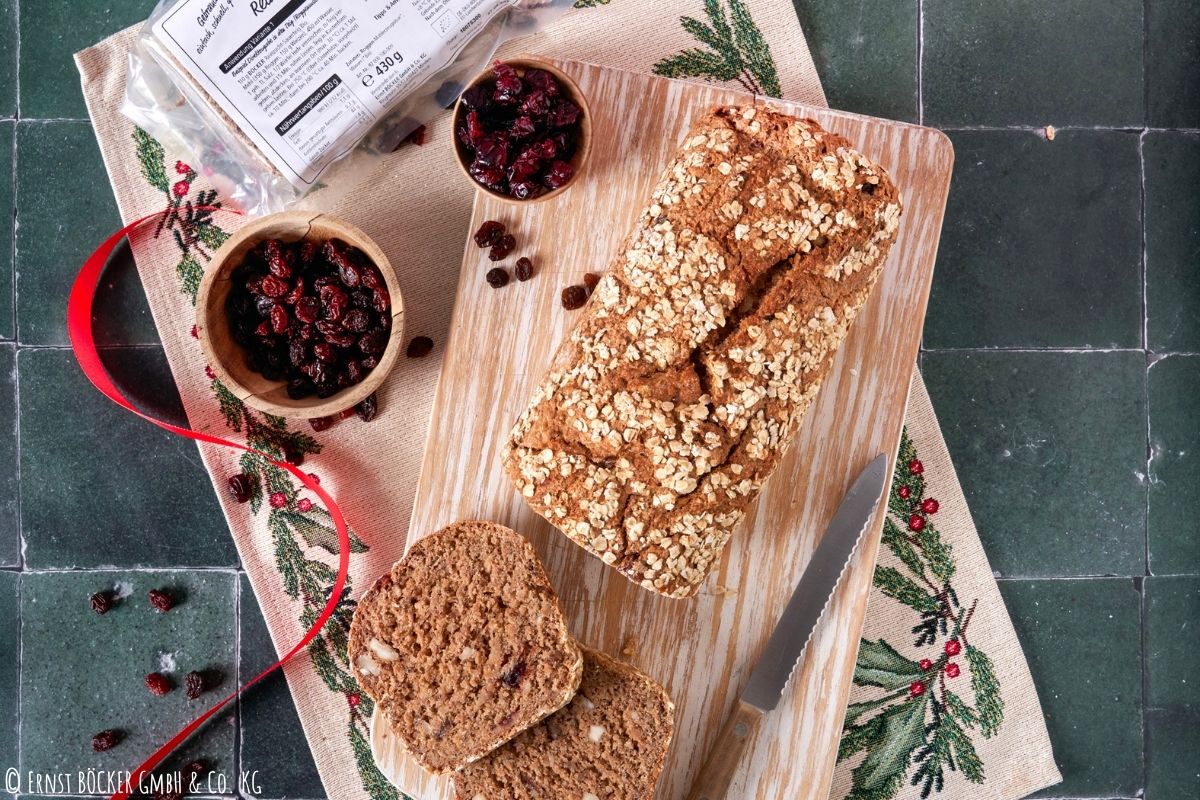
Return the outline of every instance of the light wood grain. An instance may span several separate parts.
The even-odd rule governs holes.
[[[949,141],[938,131],[795,104],[762,100],[843,134],[890,172],[906,205],[899,234],[876,290],[857,320],[793,445],[697,598],[672,600],[639,588],[569,541],[526,507],[501,470],[500,453],[506,437],[577,314],[562,310],[558,294],[586,272],[605,270],[691,121],[714,105],[752,101],[743,93],[561,61],[588,97],[594,118],[593,149],[587,175],[554,203],[514,206],[478,195],[472,228],[492,217],[506,223],[519,241],[512,258],[528,254],[539,268],[535,279],[496,291],[482,280],[491,263],[469,240],[412,518],[411,535],[419,538],[456,519],[483,518],[509,525],[529,537],[545,561],[577,638],[615,656],[630,639],[637,644],[633,663],[666,686],[677,704],[676,732],[656,798],[678,800],[685,796],[826,526],[854,477],[879,452],[895,453],[904,417],[911,368],[917,352],[953,159]],[[728,797],[826,800],[883,520],[877,513],[776,711],[766,717],[751,750],[742,759]],[[440,800],[451,796],[449,779],[427,776],[386,737],[386,725],[374,725],[374,746],[385,774],[414,799]]]
[[[743,755],[748,748],[753,746],[766,715],[764,711],[743,701],[739,700],[723,725],[712,747],[705,758],[688,796],[688,800],[734,800],[735,796],[730,794],[730,787],[740,768]]]

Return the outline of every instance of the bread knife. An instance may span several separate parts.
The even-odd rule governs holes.
[[[888,457],[880,453],[859,475],[843,499],[786,606],[746,686],[722,728],[688,796],[688,800],[724,800],[744,754],[766,715],[778,705],[785,687],[832,595],[882,495],[887,475]]]

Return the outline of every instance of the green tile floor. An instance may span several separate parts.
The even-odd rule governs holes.
[[[1033,671],[1065,782],[1041,794],[1053,798],[1197,800],[1200,794],[1200,531],[1194,509],[1200,497],[1200,6],[1192,0],[796,0],[796,9],[834,107],[945,127],[956,147],[957,165],[930,306],[922,365],[964,487]],[[120,412],[83,386],[67,352],[62,305],[77,262],[118,219],[79,91],[71,53],[147,14],[152,0],[0,0],[0,152],[13,154],[11,169],[0,168],[0,768],[64,765],[84,734],[126,724],[131,736],[120,762],[188,715],[188,702],[177,690],[146,727],[146,691],[115,676],[168,663],[221,670],[228,685],[268,662],[271,646],[195,451]],[[192,746],[222,772],[257,771],[267,799],[323,797],[282,680],[277,677],[249,696]],[[106,324],[116,374],[137,377],[147,399],[178,413],[156,336],[134,277],[115,276],[118,315]],[[144,591],[168,584],[187,596],[175,615],[159,618],[146,609]],[[114,585],[131,594],[103,619],[86,610],[87,594]],[[68,680],[89,687],[66,709],[57,686]],[[683,0],[663,14],[698,13],[700,0]]]

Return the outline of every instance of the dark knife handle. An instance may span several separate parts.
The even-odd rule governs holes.
[[[688,796],[688,800],[726,800],[727,793],[749,743],[753,740],[765,715],[762,710],[739,700],[721,730]]]

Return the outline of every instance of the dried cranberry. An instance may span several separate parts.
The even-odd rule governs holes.
[[[325,319],[335,321],[340,320],[350,304],[349,297],[345,291],[335,286],[326,286],[320,290],[319,295],[322,313]]]
[[[533,262],[527,257],[522,257],[517,260],[514,271],[517,279],[522,282],[527,281],[533,277]]]
[[[599,274],[588,272],[590,273],[585,273],[583,281],[589,295],[594,291],[600,280],[601,276]]]
[[[497,132],[485,136],[478,144],[476,154],[476,162],[484,166],[504,168],[509,164],[509,139],[507,133]]]
[[[159,589],[154,589],[149,592],[148,596],[150,604],[155,611],[159,613],[167,613],[174,607],[175,603],[174,599],[170,594],[163,590]]]
[[[90,595],[90,605],[92,610],[99,615],[104,615],[112,608],[113,602],[111,593],[107,591],[102,591]]]
[[[308,240],[304,240],[299,249],[299,259],[302,265],[306,266],[310,265],[315,261],[320,248],[315,241]]]
[[[523,79],[528,86],[541,91],[552,97],[557,96],[560,91],[560,86],[557,79],[550,73],[546,70],[536,69],[529,69],[524,72]]]
[[[556,127],[566,127],[574,124],[578,121],[580,114],[580,110],[578,106],[569,100],[561,99],[555,103],[550,113],[549,119],[552,125]]]
[[[314,393],[315,388],[311,381],[303,377],[291,377],[288,382],[286,391],[289,398],[299,400],[309,396]]]
[[[303,464],[305,457],[304,451],[293,444],[289,443],[285,443],[282,448],[284,461],[294,466],[299,466]]]
[[[283,305],[277,303],[271,309],[269,318],[273,332],[278,335],[282,335],[287,331],[290,321],[289,316]]]
[[[378,288],[373,291],[372,298],[372,307],[377,313],[384,314],[390,309],[390,295],[384,288]]]
[[[519,116],[509,125],[508,132],[512,139],[523,139],[533,135],[537,130],[536,124],[530,116],[526,115]]]
[[[352,292],[350,296],[352,306],[359,308],[368,309],[371,307],[373,299],[373,293],[361,288]]]
[[[363,367],[368,370],[373,369],[378,366],[379,360],[376,356],[366,356],[359,360]]]
[[[331,416],[324,417],[321,417],[309,419],[310,427],[316,432],[322,432],[329,429],[336,421],[335,417]]]
[[[371,355],[378,355],[383,353],[386,348],[387,342],[387,336],[380,329],[366,333],[358,342],[359,347],[364,354]]]
[[[262,320],[254,330],[255,335],[262,337],[270,336],[272,329],[269,320]]]
[[[92,747],[95,752],[103,752],[111,749],[119,743],[122,738],[122,734],[118,731],[110,729],[99,732],[92,737]]]
[[[422,146],[426,140],[427,129],[425,125],[420,125],[413,130],[405,137],[404,142],[414,144],[418,146]]]
[[[198,698],[207,688],[208,681],[203,673],[196,671],[192,671],[186,674],[185,683],[185,691],[188,698],[194,700]]]
[[[255,309],[261,316],[265,317],[269,316],[271,310],[276,303],[276,300],[265,295],[260,295],[255,298],[254,303]]]
[[[536,117],[540,117],[548,113],[550,109],[551,99],[547,93],[541,90],[535,89],[526,94],[521,104],[520,109],[523,114]]]
[[[315,357],[320,360],[326,362],[334,362],[337,358],[336,352],[333,346],[328,342],[319,342],[314,344],[312,350]]]
[[[309,349],[307,345],[304,341],[298,339],[294,339],[289,342],[288,350],[289,362],[291,366],[297,367],[309,360]]]
[[[472,109],[482,109],[487,107],[490,103],[490,94],[483,84],[479,83],[466,89],[461,96],[463,104]]]
[[[530,152],[542,159],[549,160],[555,159],[558,155],[559,151],[559,145],[556,139],[552,137],[542,139],[530,146]]]
[[[352,385],[361,382],[366,374],[359,361],[352,359],[346,362],[345,368],[345,373],[348,380]]]
[[[373,393],[366,398],[354,407],[355,413],[365,422],[370,422],[376,417],[378,410],[377,394]]]
[[[574,172],[573,168],[568,162],[561,160],[556,160],[551,165],[545,176],[544,181],[545,185],[551,189],[557,189],[569,182]]]
[[[568,310],[575,310],[580,308],[585,305],[588,298],[588,293],[586,287],[579,285],[567,286],[562,292],[561,297],[562,306]]]
[[[524,91],[524,84],[514,70],[497,75],[496,84],[492,97],[494,102],[501,105],[509,105],[514,104],[520,100]]]
[[[494,261],[502,260],[508,256],[516,246],[515,237],[511,234],[504,234],[492,246],[488,256],[489,260]]]
[[[485,278],[488,284],[493,288],[501,288],[505,286],[509,283],[509,274],[503,267],[496,267],[487,272]]]
[[[410,358],[422,358],[428,355],[432,351],[434,344],[432,338],[425,336],[417,336],[412,339],[407,348],[406,355]]]
[[[370,324],[370,316],[367,312],[360,308],[354,308],[345,314],[342,320],[343,327],[350,331],[357,333],[361,333],[365,331]]]
[[[505,172],[503,168],[489,166],[478,161],[474,161],[468,168],[469,174],[486,187],[498,191],[504,187],[505,181]]]
[[[261,286],[261,293],[272,298],[279,298],[286,294],[290,288],[286,281],[274,275],[267,275],[262,279]]]
[[[510,183],[522,182],[535,175],[541,170],[543,165],[541,158],[530,150],[525,150],[515,158],[506,173]]]
[[[291,306],[294,306],[304,296],[305,284],[304,276],[297,276],[294,281],[291,290],[284,297],[282,301]]]
[[[370,265],[363,269],[361,277],[361,283],[363,287],[373,290],[377,288],[386,288],[385,282],[382,275],[376,267]]]
[[[156,672],[146,675],[145,683],[150,692],[156,696],[162,697],[169,693],[172,687],[170,681],[162,674]]]
[[[239,473],[229,478],[227,483],[229,490],[236,502],[240,503],[244,503],[250,500],[253,494],[253,484],[249,476],[243,473]]]
[[[476,147],[486,133],[479,115],[476,111],[469,111],[465,118],[465,130],[467,141],[465,143],[472,147]]]
[[[510,195],[520,200],[529,199],[539,196],[547,191],[545,187],[531,180],[513,182],[510,185]]]

